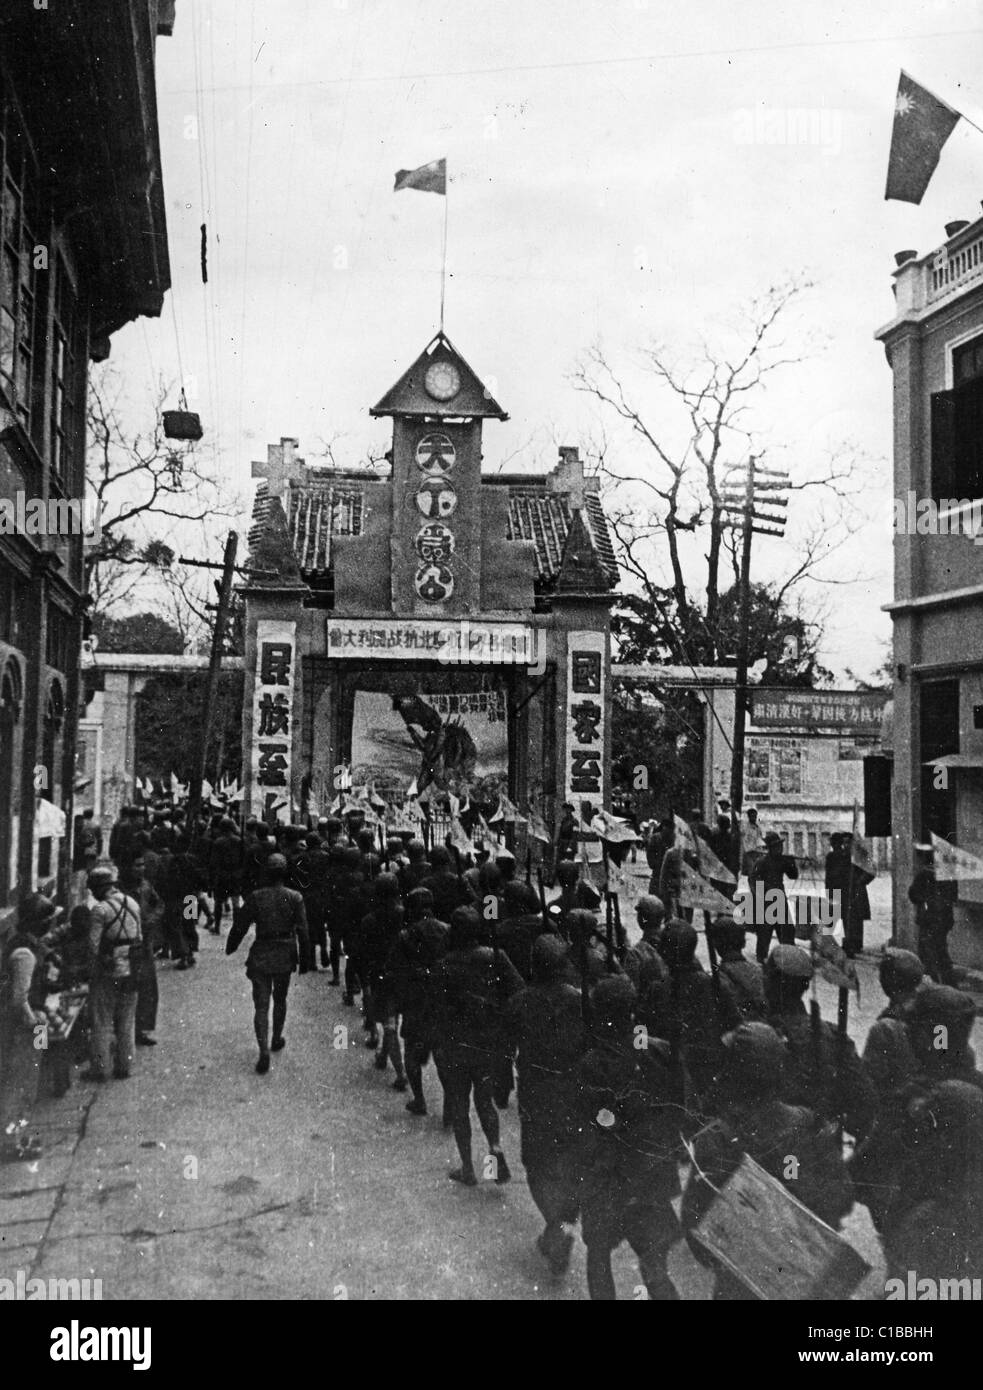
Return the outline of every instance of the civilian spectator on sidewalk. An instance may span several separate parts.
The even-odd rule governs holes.
[[[100,1082],[106,1080],[110,1069],[112,1045],[115,1041],[114,1078],[129,1078],[133,1062],[138,981],[144,951],[138,902],[117,886],[113,869],[108,866],[97,866],[88,877],[88,887],[96,902],[91,912],[89,940],[92,965],[89,1001],[92,1027],[92,1059],[90,1071],[82,1079]]]
[[[135,1022],[136,1044],[144,1046],[157,1045],[152,1035],[156,1029],[159,995],[155,955],[161,944],[164,907],[163,901],[145,877],[144,857],[138,855],[120,875],[121,886],[139,905],[143,947],[137,962],[137,998]]]
[[[43,1007],[44,994],[43,949],[38,940],[54,926],[58,912],[53,902],[41,894],[31,893],[18,909],[16,927],[4,946],[0,968],[0,1161],[19,1161],[39,1158],[42,1150],[39,1138],[30,1132],[30,1118],[36,1099],[44,1048],[37,1045],[47,1023]]]
[[[753,923],[757,939],[757,960],[762,964],[767,958],[773,932],[777,923],[779,942],[784,945],[795,945],[795,927],[787,901],[784,879],[798,879],[798,869],[794,858],[785,853],[781,834],[772,830],[764,837],[765,853],[755,860],[748,875]]]
[[[948,936],[953,926],[953,905],[955,898],[955,882],[938,882],[932,844],[916,844],[916,873],[908,892],[909,901],[914,905],[918,938],[918,953],[927,972],[936,984],[955,985],[956,979],[948,947]]]
[[[749,878],[754,865],[764,852],[764,834],[758,822],[758,810],[754,807],[750,807],[746,812],[746,820],[741,830],[741,872]]]
[[[830,836],[831,849],[825,859],[825,887],[834,911],[838,907],[843,926],[843,947],[847,956],[852,958],[864,949],[864,925],[872,916],[867,888],[874,878],[873,874],[852,862],[853,835],[849,832],[837,832]]]

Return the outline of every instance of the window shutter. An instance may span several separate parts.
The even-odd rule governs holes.
[[[983,497],[983,379],[973,379],[952,393],[955,397],[955,437],[954,454],[956,466],[954,482],[957,490],[951,495],[972,499]]]
[[[891,788],[893,764],[891,759],[878,755],[870,755],[863,759],[865,829],[866,837],[886,837],[892,835],[891,816]]]
[[[956,391],[944,391],[931,395],[931,464],[930,469],[932,498],[936,501],[958,495],[954,490],[956,443]]]

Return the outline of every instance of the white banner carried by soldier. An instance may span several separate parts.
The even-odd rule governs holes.
[[[933,833],[931,833],[931,847],[934,852],[935,877],[939,881],[976,881],[983,880],[983,860],[965,850],[950,844]]]
[[[735,905],[683,860],[679,865],[680,874],[680,887],[679,902],[682,907],[700,909],[716,914],[725,914],[733,916]]]

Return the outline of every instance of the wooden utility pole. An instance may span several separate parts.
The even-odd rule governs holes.
[[[750,565],[753,534],[783,536],[788,497],[759,496],[763,493],[785,490],[789,482],[788,474],[758,468],[756,456],[751,455],[747,464],[742,492],[735,489],[723,492],[723,510],[740,515],[743,529],[741,562],[739,580],[739,615],[730,797],[737,872],[740,868],[745,754],[745,741],[750,635]],[[779,510],[770,512],[758,510],[763,504]]]
[[[208,753],[211,739],[227,617],[230,603],[238,540],[237,532],[230,532],[226,540],[221,579],[218,585],[218,603],[216,609],[202,720],[202,732],[198,767],[190,781],[188,806],[188,828],[193,837],[195,822],[201,807],[202,784],[205,779]]]

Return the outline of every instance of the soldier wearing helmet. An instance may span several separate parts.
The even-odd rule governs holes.
[[[267,861],[268,885],[250,893],[229,935],[225,954],[233,954],[251,927],[255,925],[255,939],[247,958],[246,973],[252,984],[255,1033],[259,1049],[256,1072],[264,1075],[270,1069],[270,1051],[280,1051],[285,1045],[284,1030],[291,973],[299,967],[300,973],[307,973],[309,957],[309,942],[303,898],[299,892],[284,885],[288,869],[286,857],[276,852]],[[271,1041],[269,1013],[271,998],[273,1007]]]

